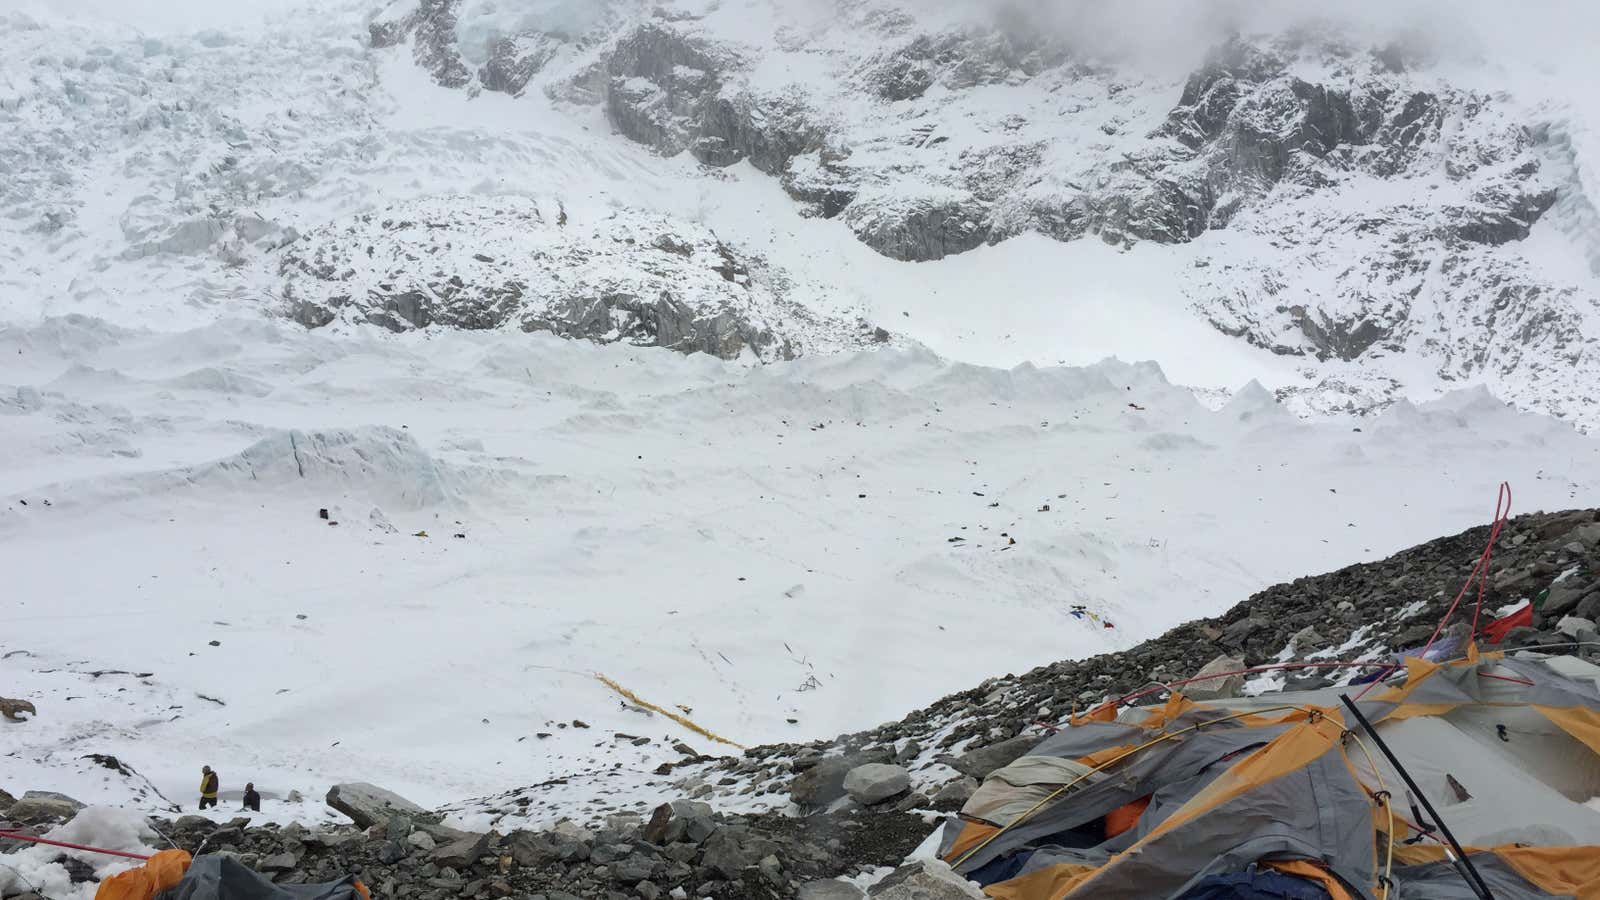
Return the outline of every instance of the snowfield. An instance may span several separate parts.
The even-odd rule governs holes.
[[[7,788],[59,789],[87,802],[192,808],[198,765],[216,766],[228,791],[251,779],[276,799],[299,789],[307,804],[270,803],[275,815],[320,818],[319,796],[336,781],[368,779],[432,805],[587,772],[544,816],[588,812],[668,758],[673,739],[706,753],[735,752],[664,718],[629,709],[599,674],[739,745],[828,735],[870,726],[989,676],[1126,646],[1276,581],[1372,558],[1485,519],[1486,485],[1512,480],[1520,509],[1578,506],[1596,490],[1600,447],[1559,422],[1514,411],[1476,391],[1362,420],[1300,421],[1254,383],[1214,411],[1148,363],[998,370],[951,362],[919,348],[863,351],[753,367],[655,349],[564,341],[545,334],[310,332],[285,322],[226,320],[182,333],[131,330],[80,317],[0,329],[0,565],[8,575],[0,684],[39,705],[37,719],[5,726]],[[143,777],[124,778],[83,757],[109,752]],[[641,749],[614,733],[666,740]],[[1081,603],[1100,621],[1070,615]]]
[[[1506,312],[1492,368],[1475,357],[1484,306],[1415,309],[1404,352],[1347,360],[1284,356],[1225,333],[1192,307],[1197,285],[1224,292],[1269,269],[1291,300],[1328,300],[1327,262],[1385,242],[1351,225],[1386,184],[1315,209],[1278,205],[1183,245],[1054,240],[1033,230],[921,263],[892,259],[857,239],[945,209],[950,184],[928,173],[961,157],[960,143],[929,142],[915,172],[897,170],[907,121],[875,118],[883,104],[841,94],[831,112],[861,127],[862,203],[841,221],[812,214],[752,159],[717,168],[624,139],[597,104],[593,35],[639,4],[463,3],[459,42],[469,72],[537,57],[543,69],[522,93],[439,86],[409,42],[373,48],[369,25],[402,19],[415,4],[351,1],[246,24],[141,26],[0,6],[0,696],[32,699],[40,713],[27,723],[0,722],[0,789],[53,790],[124,811],[193,811],[201,764],[221,772],[224,819],[252,780],[279,821],[333,818],[321,799],[332,783],[368,780],[481,825],[473,799],[551,782],[522,820],[591,817],[662,796],[652,772],[679,741],[706,755],[866,728],[992,676],[1128,646],[1280,581],[1369,559],[1488,520],[1497,483],[1514,485],[1518,511],[1596,505],[1600,444],[1579,431],[1597,424],[1593,262],[1573,255],[1598,220],[1584,190],[1562,193],[1526,240],[1472,258],[1567,287]],[[1182,74],[1092,104],[1083,81],[1020,99],[1042,140],[1058,129],[1099,146],[1160,121]],[[776,29],[788,52],[743,60],[752,91],[843,77],[812,45],[816,33]],[[1575,121],[1545,144],[1552,182],[1592,182],[1593,136]],[[940,108],[963,141],[987,139],[984,99],[1018,86],[995,81]],[[124,816],[103,812],[80,837],[153,844]],[[721,28],[767,2],[683,2]],[[562,33],[493,47],[536,20]],[[704,730],[638,708],[599,676]],[[827,180],[821,151],[789,174]],[[727,41],[773,38],[756,18]],[[771,794],[738,799],[752,809],[788,800]],[[705,74],[685,63],[666,74],[687,82]]]

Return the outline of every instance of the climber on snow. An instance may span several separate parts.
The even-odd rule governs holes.
[[[201,796],[199,804],[200,809],[217,806],[219,782],[218,776],[209,765],[202,767],[202,780],[200,790]]]

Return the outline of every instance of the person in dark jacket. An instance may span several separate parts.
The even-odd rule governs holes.
[[[247,783],[243,797],[243,808],[249,810],[260,812],[261,808],[261,799],[259,794],[254,788],[252,783]]]
[[[216,807],[218,802],[219,778],[209,765],[202,767],[202,781],[200,789],[201,796],[199,806],[202,810],[208,807]]]

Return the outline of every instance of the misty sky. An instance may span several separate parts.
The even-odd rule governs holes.
[[[1534,65],[1585,80],[1600,75],[1595,49],[1600,46],[1600,0],[1320,0],[1311,3],[1300,0],[899,0],[905,7],[957,3],[966,9],[982,5],[1022,9],[1033,20],[1103,48],[1116,47],[1150,57],[1187,56],[1231,30],[1275,30],[1312,15],[1358,23],[1376,39],[1401,37],[1424,44],[1443,59],[1472,59]],[[304,0],[0,0],[0,11],[20,10],[58,16],[94,18],[152,31],[208,29],[245,24],[308,5]],[[549,0],[475,0],[478,5],[536,8]],[[775,0],[810,5],[834,0]],[[389,0],[372,0],[374,10]],[[722,0],[732,5],[753,0]]]

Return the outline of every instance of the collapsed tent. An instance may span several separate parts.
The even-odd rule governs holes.
[[[1304,900],[1472,898],[1478,895],[1452,861],[1440,830],[1371,737],[1348,720],[1339,695],[1354,688],[1327,689],[1196,703],[1176,692],[1161,706],[1102,710],[1077,718],[1015,762],[991,774],[944,830],[939,856],[997,900],[1281,898]],[[1467,658],[1445,663],[1409,658],[1403,683],[1374,688],[1356,705],[1461,845],[1476,872],[1496,899],[1571,897],[1600,899],[1600,809],[1585,804],[1600,792],[1600,668],[1572,657],[1481,655],[1469,646]]]
[[[371,900],[367,888],[351,875],[336,882],[317,884],[276,884],[231,857],[213,854],[193,858],[184,850],[167,850],[155,854],[140,868],[119,873],[103,881],[95,894],[97,900],[291,900]]]

